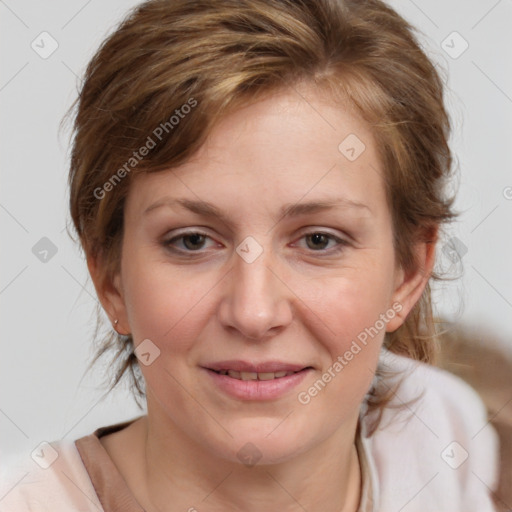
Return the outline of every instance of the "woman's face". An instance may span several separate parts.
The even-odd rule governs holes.
[[[325,94],[310,88],[301,92],[283,92],[254,103],[224,118],[197,154],[185,164],[168,171],[139,176],[131,184],[126,203],[121,271],[116,282],[120,298],[115,307],[120,329],[132,332],[146,382],[149,416],[210,452],[229,460],[283,461],[319,445],[331,437],[353,435],[361,403],[372,381],[385,331],[396,330],[420,293],[395,265],[391,219],[385,195],[382,166],[370,131],[357,116],[325,100]]]

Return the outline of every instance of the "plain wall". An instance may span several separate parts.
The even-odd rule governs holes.
[[[66,232],[67,212],[68,131],[58,135],[59,123],[76,96],[76,84],[87,63],[104,37],[135,1],[70,2],[59,0],[45,2],[12,0],[0,3],[1,73],[0,79],[1,175],[0,202],[1,253],[0,302],[2,353],[0,378],[1,400],[0,404],[1,456],[34,449],[42,440],[51,441],[65,437],[75,439],[105,425],[129,419],[141,413],[123,388],[101,401],[100,383],[105,364],[84,375],[91,356],[96,298],[83,257]],[[448,71],[448,102],[454,125],[452,145],[459,167],[457,208],[462,214],[439,247],[439,267],[462,278],[439,286],[435,294],[438,312],[448,318],[497,332],[512,351],[512,179],[511,164],[512,72],[512,3],[492,0],[423,1],[396,1],[392,4],[424,34],[420,38],[434,60]],[[59,46],[49,58],[43,58],[30,46],[34,40],[39,52],[50,51],[52,42],[42,31],[47,31]],[[455,237],[460,258],[445,244]],[[49,250],[46,261],[39,260],[43,249]]]

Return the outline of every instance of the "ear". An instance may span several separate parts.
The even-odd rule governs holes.
[[[113,327],[119,334],[130,334],[130,328],[128,323],[120,273],[118,273],[112,278],[108,276],[102,264],[102,260],[100,256],[94,257],[87,254],[87,265],[97,294],[102,306],[110,320]],[[115,320],[119,321],[115,325]]]
[[[438,228],[436,227],[429,231],[428,235],[425,240],[417,243],[414,248],[414,253],[416,264],[414,268],[407,272],[400,268],[396,271],[395,288],[392,297],[391,304],[401,304],[401,310],[396,312],[396,316],[387,323],[386,332],[392,332],[398,329],[405,321],[408,315],[420,298],[431,276],[435,261],[435,250],[438,237]]]

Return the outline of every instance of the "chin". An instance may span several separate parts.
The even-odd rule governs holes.
[[[246,418],[230,424],[227,429],[234,437],[229,439],[227,448],[228,459],[233,462],[241,463],[248,466],[259,465],[272,465],[285,462],[305,452],[314,445],[314,440],[309,438],[311,434],[311,428],[304,428],[304,433],[298,425],[289,423],[285,424],[290,420],[284,416],[280,419],[272,418]],[[224,457],[227,452],[223,450]]]

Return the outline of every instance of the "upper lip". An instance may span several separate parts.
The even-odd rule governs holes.
[[[239,360],[228,360],[224,361],[221,361],[209,363],[202,365],[205,368],[216,371],[227,370],[232,370],[240,372],[271,373],[283,371],[290,372],[297,372],[309,367],[310,365],[296,364],[278,361],[269,361],[256,363]]]

